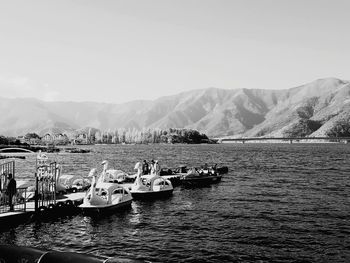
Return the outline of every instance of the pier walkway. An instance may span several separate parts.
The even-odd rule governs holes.
[[[65,203],[70,200],[71,201],[76,204],[81,203],[85,195],[85,192],[78,192],[74,193],[66,194],[56,200],[56,205],[59,203]],[[30,201],[26,203],[26,211],[29,212],[34,212],[35,210],[35,203],[34,201]]]
[[[53,206],[49,207],[51,205],[43,206],[39,207],[38,211],[35,210],[35,201],[28,201],[24,203],[14,204],[14,211],[9,211],[9,205],[2,205],[0,208],[0,227],[16,224],[26,223],[37,214],[44,217],[46,216],[45,211],[49,212],[50,208],[59,208],[59,214],[55,214],[58,216],[63,216],[67,214],[72,208],[77,208],[77,206],[81,204],[85,195],[85,192],[79,192],[75,193],[67,194],[56,200],[56,202]]]

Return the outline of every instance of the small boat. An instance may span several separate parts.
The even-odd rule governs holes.
[[[217,174],[224,174],[228,173],[228,167],[226,166],[221,166],[223,167],[219,167],[215,170],[219,173]]]
[[[187,166],[182,165],[176,168],[163,168],[160,170],[160,174],[161,176],[178,175],[186,174],[188,170]]]
[[[108,169],[109,162],[106,160],[105,160],[100,164],[103,165],[103,174],[105,182],[109,182],[120,183],[126,182],[130,179],[128,174],[125,172],[121,170],[113,169]]]
[[[64,174],[60,176],[58,182],[66,188],[67,192],[72,192],[74,193],[80,191],[86,191],[91,185],[90,180],[87,179],[82,176],[78,175],[66,174]]]
[[[184,165],[182,165],[172,169],[168,168],[161,168],[160,175],[165,177],[166,179],[170,180],[173,186],[178,186],[184,183],[187,184],[208,184],[219,181],[221,180],[222,174],[228,173],[228,166],[219,167],[218,169],[216,165],[210,167],[210,168],[206,165],[203,166],[207,168],[189,168]],[[208,175],[210,176],[203,176]]]
[[[131,193],[134,199],[151,199],[155,198],[166,197],[172,195],[173,189],[172,183],[168,180],[163,178],[156,173],[142,176],[142,166],[139,161],[134,168],[138,170],[135,181],[131,188]]]
[[[130,206],[133,199],[130,191],[126,188],[119,184],[115,183],[104,182],[104,178],[100,178],[96,184],[96,173],[95,173],[92,180],[92,184],[89,190],[83,200],[83,204],[79,206],[85,214],[98,213],[104,213],[110,211],[114,211],[123,209]]]
[[[160,172],[161,177],[162,176],[175,175],[184,175],[188,173],[192,168],[188,168],[187,166],[183,165],[180,166],[172,169],[170,168],[162,168]],[[217,168],[215,164],[214,166],[205,169],[211,169],[215,170],[218,174],[224,174],[228,173],[228,167],[226,166],[218,167]],[[203,169],[201,168],[196,168],[199,169]]]
[[[221,181],[222,175],[213,169],[204,169],[190,168],[186,174],[182,175],[180,179],[183,185],[195,186],[202,185],[207,185],[219,182]]]
[[[90,149],[86,149],[72,148],[65,148],[65,152],[70,153],[90,153],[91,150]]]
[[[187,173],[187,169],[186,166],[180,166],[180,167],[172,169],[170,168],[162,168],[160,171],[160,176],[170,181],[174,187],[181,185],[181,181],[180,180],[181,176]]]

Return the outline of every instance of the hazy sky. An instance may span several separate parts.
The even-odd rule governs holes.
[[[243,88],[284,89],[304,84],[319,78],[334,77],[349,80],[350,58],[350,1],[346,0],[152,0],[94,0],[55,0],[33,1],[0,0],[0,97],[35,97],[47,100],[93,101],[108,102],[123,102],[136,99],[152,99],[189,90],[211,87],[230,89]]]

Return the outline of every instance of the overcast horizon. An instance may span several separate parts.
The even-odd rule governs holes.
[[[317,79],[332,77],[345,80],[349,79],[347,62],[350,58],[348,26],[350,21],[347,11],[350,7],[350,3],[344,0],[329,1],[325,0],[293,1],[282,0],[218,1],[201,0],[175,1],[160,0],[104,1],[75,0],[69,1],[0,1],[0,30],[2,37],[0,44],[0,97],[33,97],[48,101],[87,101],[113,103],[120,103],[136,100],[152,100],[186,91],[213,87],[223,89],[288,89],[309,83]]]

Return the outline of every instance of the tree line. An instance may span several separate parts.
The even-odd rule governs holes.
[[[21,142],[18,138],[12,137],[8,137],[1,135],[0,136],[0,145],[28,145],[27,143]]]
[[[210,143],[215,143],[211,140],[206,135],[196,130],[190,129],[183,129],[173,128],[162,130],[164,129],[145,129],[141,130],[133,129],[117,129],[113,131],[102,131],[92,128],[74,133],[48,136],[44,136],[42,137],[35,133],[27,133],[23,138],[21,142],[18,138],[0,136],[0,144],[7,145],[15,144],[18,145],[27,143],[30,144],[46,144],[51,143],[59,145],[63,145],[72,143],[75,144],[141,144],[164,143],[183,143],[187,144]]]
[[[82,136],[78,137],[83,140],[86,139],[88,143],[94,143],[129,144],[138,144],[161,143],[188,143],[186,144],[210,143],[211,141],[206,135],[196,130],[188,129],[181,129],[171,128],[166,130],[158,129],[145,129],[141,130],[133,129],[117,129],[113,131],[100,131],[92,132],[90,129],[85,138]]]

